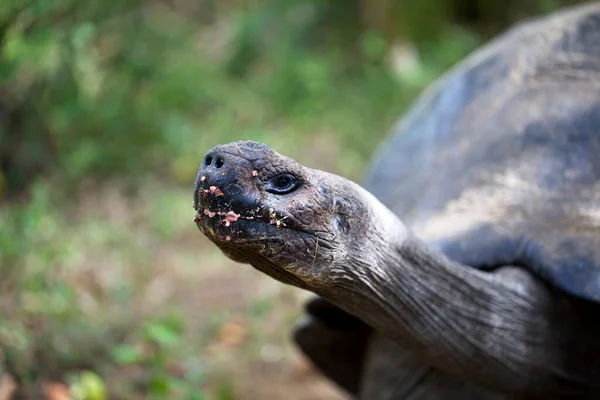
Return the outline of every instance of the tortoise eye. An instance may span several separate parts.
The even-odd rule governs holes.
[[[278,194],[286,194],[291,192],[297,188],[299,182],[295,176],[290,174],[281,174],[272,178],[266,182],[266,190],[271,193]]]

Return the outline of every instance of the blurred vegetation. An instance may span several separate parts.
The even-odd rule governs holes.
[[[205,368],[187,334],[190,315],[181,314],[176,303],[153,304],[146,294],[156,271],[144,265],[151,264],[162,242],[179,240],[182,220],[187,223],[188,192],[201,156],[213,144],[241,139],[259,140],[302,160],[358,180],[371,154],[393,123],[426,85],[478,46],[517,20],[557,9],[578,1],[544,0],[495,2],[480,0],[281,0],[277,1],[155,0],[3,0],[0,4],[0,283],[0,345],[2,368],[18,381],[20,397],[31,398],[41,381],[63,382],[75,399],[122,398],[204,398]],[[121,203],[97,206],[113,189],[134,213],[118,210]],[[224,399],[234,397],[226,386],[212,392]],[[111,277],[101,268],[110,264]]]

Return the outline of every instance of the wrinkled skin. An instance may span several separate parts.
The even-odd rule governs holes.
[[[207,153],[197,178],[194,199],[194,207],[197,211],[197,224],[201,231],[229,257],[236,261],[250,264],[282,282],[304,288],[322,285],[333,278],[336,261],[344,258],[352,239],[349,235],[349,224],[355,224],[365,213],[363,204],[348,197],[347,188],[341,185],[341,178],[305,167],[259,143],[244,141],[225,145],[216,146]],[[282,190],[277,188],[278,179],[293,179],[294,183],[287,189]]]

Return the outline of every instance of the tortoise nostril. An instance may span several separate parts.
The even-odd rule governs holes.
[[[224,163],[223,159],[219,158],[217,159],[215,164],[216,168],[221,168],[224,164]]]
[[[207,165],[207,166],[211,164],[212,162],[212,158],[211,156],[207,156],[205,159],[205,165]]]

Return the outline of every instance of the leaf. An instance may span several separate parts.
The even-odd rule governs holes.
[[[179,342],[180,338],[179,333],[165,324],[156,323],[152,323],[147,326],[146,330],[146,334],[149,339],[155,342],[164,347],[171,347],[175,345]]]
[[[103,378],[94,372],[90,371],[85,371],[80,374],[79,383],[83,395],[82,400],[107,400],[107,393],[105,384]]]
[[[139,350],[135,347],[130,345],[120,345],[115,348],[112,353],[113,357],[118,363],[123,364],[135,364],[143,361],[143,356]]]
[[[170,386],[169,382],[166,377],[162,376],[157,376],[152,379],[149,384],[151,392],[155,394],[159,394],[163,395],[168,393],[170,389],[171,384]]]

